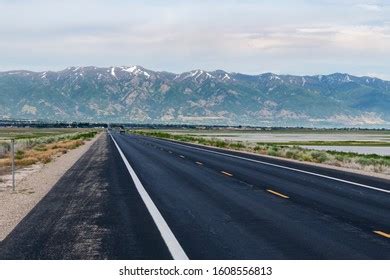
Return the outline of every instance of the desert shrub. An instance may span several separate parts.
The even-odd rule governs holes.
[[[263,146],[256,146],[252,149],[255,151],[263,151],[267,149]]]
[[[267,151],[266,153],[271,156],[279,156],[280,154],[280,148],[278,146],[274,145],[266,145]]]
[[[54,138],[50,138],[46,140],[46,143],[50,143],[48,144],[55,142],[55,139]]]
[[[378,159],[370,157],[361,157],[357,159],[356,162],[362,165],[367,166],[371,165],[376,166],[390,166],[390,161],[389,161],[385,159]]]
[[[245,145],[241,144],[243,143],[236,142],[234,143],[230,143],[229,146],[230,148],[237,149],[241,149],[245,148]]]
[[[70,149],[74,149],[82,145],[83,145],[84,142],[82,141],[77,141],[73,143],[69,146]]]
[[[311,153],[311,157],[312,157],[314,162],[322,163],[326,161],[327,159],[328,161],[328,157],[326,153],[327,152],[318,151],[314,151]]]
[[[198,139],[192,136],[186,135],[176,135],[172,138],[179,141],[188,142],[196,142],[197,140]]]
[[[267,145],[267,151],[269,155],[277,155],[280,149],[278,146],[274,145]]]
[[[227,147],[227,143],[224,141],[218,140],[214,140],[213,142],[213,146],[220,147],[218,148],[223,148]]]
[[[272,150],[268,150],[267,153],[268,155],[273,156],[278,156],[278,152],[274,150],[270,149]]]
[[[197,138],[196,141],[197,143],[205,145],[206,143],[207,145],[207,140],[204,138]]]
[[[84,132],[78,133],[74,135],[69,137],[69,140],[84,140],[94,138],[97,133],[97,131],[91,131],[87,132]]]
[[[46,156],[42,156],[40,159],[40,162],[45,163],[43,164],[49,163],[52,159],[52,157],[48,155],[44,155]]]
[[[36,164],[39,160],[37,158],[33,157],[26,157],[28,158],[19,159],[21,160],[16,160],[16,165],[19,166],[28,166],[34,164]]]
[[[9,158],[3,158],[1,159],[0,160],[0,167],[10,166],[11,164],[11,162]]]
[[[40,144],[36,146],[35,145],[34,150],[39,151],[46,151],[47,149],[45,145],[41,144]]]
[[[285,155],[287,158],[294,158],[296,154],[296,152],[291,150],[288,150]]]
[[[311,162],[311,156],[306,153],[306,152],[299,149],[291,148],[286,148],[288,149],[285,153],[285,157],[297,160],[303,160],[304,158],[309,159],[310,159]]]
[[[49,136],[30,138],[25,138],[16,140],[15,145],[16,151],[15,155],[16,165],[22,167],[34,164],[38,162],[47,163],[51,161],[54,155],[59,154],[65,154],[70,149],[74,149],[84,144],[83,140],[95,137],[98,131],[87,131],[83,132],[80,132]],[[10,166],[9,143],[0,143],[0,166]]]
[[[169,133],[157,131],[155,132],[138,131],[137,132],[137,133],[143,135],[147,136],[148,135],[156,137],[164,138],[168,138],[168,139],[172,137],[173,136]]]
[[[335,154],[335,159],[338,161],[344,162],[347,161],[347,157],[346,156],[341,154],[337,154],[336,156]]]
[[[313,160],[313,158],[312,158],[310,153],[302,153],[301,156],[300,160],[310,162],[314,161]]]
[[[26,153],[22,150],[17,150],[19,151],[16,151],[15,155],[15,159],[19,160],[22,159],[23,159],[23,158],[25,154]]]

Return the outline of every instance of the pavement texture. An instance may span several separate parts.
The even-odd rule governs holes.
[[[180,144],[169,141],[142,136],[113,134],[115,140],[173,233],[182,248],[190,259],[390,259],[390,239],[386,236],[390,231],[390,194],[385,190],[390,190],[389,180],[357,175],[329,169],[234,152],[222,152],[215,149]],[[44,198],[0,245],[0,259],[170,259],[171,255],[159,231],[140,196],[118,151],[109,135],[104,134],[63,177]],[[246,159],[257,160],[341,179],[345,182],[252,161]],[[381,189],[377,190],[354,185],[349,181]]]

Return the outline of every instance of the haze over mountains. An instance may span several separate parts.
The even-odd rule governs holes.
[[[72,67],[56,72],[9,71],[0,73],[0,118],[78,121],[126,122],[141,123],[173,123],[273,126],[348,126],[371,127],[390,127],[390,82],[370,77],[356,77],[351,75],[337,73],[329,75],[305,76],[279,75],[268,73],[257,75],[230,73],[220,70],[209,72],[201,70],[195,70],[179,74],[151,71],[140,66],[103,68],[93,67]]]

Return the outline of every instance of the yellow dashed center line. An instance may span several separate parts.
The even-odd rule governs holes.
[[[227,176],[233,176],[233,174],[227,173],[229,172],[221,171],[221,173]]]
[[[375,233],[382,236],[386,238],[390,238],[390,234],[388,233],[386,233],[382,231],[374,231],[374,233]]]
[[[201,165],[203,165],[203,163],[197,161],[196,164]]]
[[[266,191],[273,194],[283,198],[288,199],[289,197],[285,195],[278,192],[274,191],[270,189],[267,189]]]

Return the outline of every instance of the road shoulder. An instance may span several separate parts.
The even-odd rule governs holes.
[[[101,135],[100,133],[99,135],[78,148],[69,151],[65,154],[55,159],[51,162],[35,169],[34,172],[30,173],[19,182],[17,182],[16,190],[15,192],[7,191],[0,192],[0,203],[1,207],[0,216],[0,243],[16,226],[53,187],[57,182],[80,158],[96,141]]]

